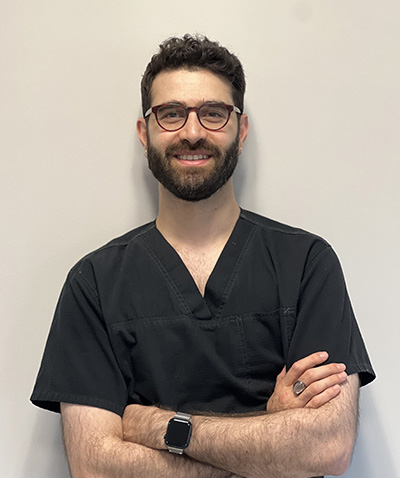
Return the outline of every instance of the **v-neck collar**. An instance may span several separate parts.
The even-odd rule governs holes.
[[[187,312],[192,314],[195,318],[205,320],[219,317],[233,287],[241,262],[255,226],[246,220],[241,210],[240,215],[228,240],[223,249],[207,282],[203,298],[192,276],[176,250],[172,247],[157,228],[154,220],[152,228],[148,230],[146,236],[142,241],[146,248],[157,261],[156,261],[163,274],[171,285]]]

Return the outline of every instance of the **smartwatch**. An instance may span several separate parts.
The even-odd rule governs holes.
[[[192,430],[192,424],[190,420],[191,415],[180,412],[177,412],[175,416],[169,421],[166,433],[164,437],[165,443],[169,451],[169,452],[182,455],[184,450],[189,446],[190,439]]]

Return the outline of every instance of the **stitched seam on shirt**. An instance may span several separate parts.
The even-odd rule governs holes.
[[[307,231],[299,229],[296,229],[292,231],[286,231],[276,226],[273,226],[264,224],[256,219],[247,215],[246,211],[243,211],[242,216],[245,220],[255,225],[257,225],[263,228],[264,229],[290,235],[315,235]]]
[[[80,280],[87,289],[92,296],[96,302],[99,308],[99,312],[104,325],[105,325],[107,329],[107,325],[100,300],[100,297],[98,293],[96,288],[93,286],[89,280],[81,270],[80,270],[75,273],[77,281],[78,280]],[[113,350],[114,355],[115,357],[115,353]]]
[[[161,262],[156,255],[152,250],[143,240],[138,241],[141,243],[155,263],[159,269],[161,273],[165,279],[172,288],[176,295],[179,301],[188,314],[193,315],[191,310],[184,299],[179,290],[174,282],[170,277],[167,271]]]
[[[77,280],[81,280],[87,288],[100,307],[99,295],[96,289],[95,288],[84,274],[82,270],[78,270],[75,275]]]
[[[93,403],[102,404],[111,408],[115,409],[119,409],[123,411],[124,406],[106,399],[97,397],[91,395],[75,393],[68,391],[51,391],[53,390],[45,391],[41,391],[39,390],[32,399],[38,401],[60,401],[60,404],[62,400],[67,401],[67,397],[77,399],[87,399]]]
[[[150,315],[146,316],[136,316],[130,319],[123,320],[106,325],[108,329],[112,330],[121,326],[126,325],[150,322],[153,323],[175,323],[189,320],[187,314],[180,314],[182,315],[160,316],[154,316]],[[216,327],[228,322],[237,322],[238,318],[242,321],[262,318],[268,319],[268,317],[274,316],[279,313],[282,309],[280,308],[270,312],[260,313],[253,313],[251,312],[243,314],[239,316],[235,314],[223,317],[212,317],[211,319],[204,322],[198,322],[202,325],[208,324],[212,327]],[[295,307],[285,308],[289,311],[295,311]]]
[[[237,276],[239,270],[243,261],[244,256],[248,249],[250,241],[253,237],[255,233],[256,227],[254,224],[253,227],[248,236],[245,243],[243,248],[235,264],[233,271],[226,287],[216,314],[216,317],[219,317],[222,312],[222,310],[226,303],[233,286],[235,280]]]
[[[289,327],[288,320],[288,316],[294,316],[294,323],[297,318],[297,307],[283,307],[279,309],[280,313],[280,324],[283,329],[281,336],[284,357],[285,363],[287,362],[288,354],[293,335],[295,324],[292,324],[292,327]]]
[[[309,267],[313,262],[320,254],[328,249],[329,249],[333,251],[332,247],[328,244],[327,244],[324,248],[317,252],[314,256],[310,258],[309,262],[306,263],[306,267]]]
[[[85,259],[102,252],[108,249],[122,247],[126,247],[134,241],[139,239],[149,231],[155,227],[154,221],[149,223],[145,229],[141,232],[137,232],[134,236],[127,240],[121,243],[113,243],[114,241],[118,241],[118,238],[112,240],[111,243],[107,243],[83,256],[81,260],[77,263],[79,264]],[[76,267],[75,265],[73,269]],[[146,227],[145,226],[140,227]]]
[[[115,322],[111,324],[107,324],[107,328],[111,330],[118,327],[122,325],[126,325],[135,324],[142,322],[146,323],[147,322],[157,323],[168,322],[179,322],[184,320],[188,320],[187,314],[181,314],[183,315],[165,316],[140,316],[131,318],[131,319]]]
[[[103,319],[104,318],[101,306],[100,297],[96,287],[92,285],[92,284],[81,269],[79,268],[85,258],[89,257],[106,249],[116,247],[125,247],[129,244],[135,239],[138,239],[145,234],[151,229],[155,227],[155,223],[151,222],[146,229],[138,233],[128,241],[122,244],[114,244],[106,245],[88,254],[76,265],[72,268],[71,272],[76,279],[84,284],[91,294],[100,308]]]
[[[245,220],[251,223],[259,226],[265,230],[268,230],[284,234],[291,235],[306,235],[314,237],[317,239],[319,239],[328,244],[326,240],[316,234],[312,233],[308,231],[296,228],[293,227],[293,231],[288,231],[281,229],[277,226],[273,226],[264,224],[253,217],[249,217],[248,213],[251,214],[249,211],[242,210],[241,217]],[[286,227],[292,227],[291,225]]]
[[[237,317],[236,318],[236,324],[237,326],[240,339],[241,350],[242,360],[245,367],[246,373],[246,379],[249,390],[251,388],[250,369],[248,354],[246,344],[246,339],[244,331],[243,322],[241,318]]]
[[[350,362],[346,363],[347,367],[350,368],[352,367],[356,369],[360,369],[360,371],[365,372],[370,372],[372,367],[370,363],[363,361],[361,362]]]

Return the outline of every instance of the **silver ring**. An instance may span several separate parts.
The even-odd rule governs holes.
[[[293,385],[293,390],[294,394],[298,396],[299,395],[305,390],[306,386],[303,381],[296,381]]]

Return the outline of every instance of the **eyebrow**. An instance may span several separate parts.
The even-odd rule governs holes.
[[[185,102],[176,100],[172,100],[162,103],[163,104],[174,105],[187,107],[189,105]],[[206,100],[208,101],[199,102],[199,105],[203,105],[222,104],[227,104],[223,101],[213,100]]]

